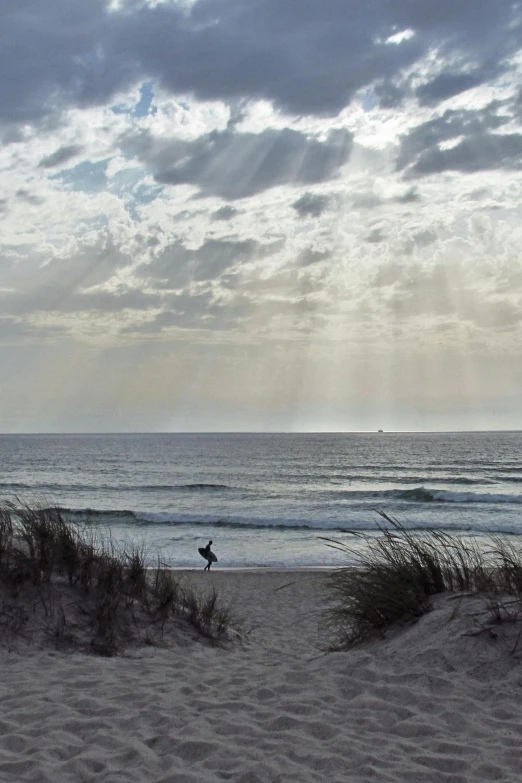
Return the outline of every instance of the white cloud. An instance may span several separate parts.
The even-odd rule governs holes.
[[[390,36],[385,40],[385,44],[389,44],[398,45],[405,41],[406,41],[413,37],[415,34],[414,30],[410,29],[406,29],[396,33]]]
[[[195,374],[191,351],[205,363],[200,377],[221,379],[212,385],[217,399],[227,398],[226,373],[236,373],[243,392],[236,397],[247,421],[256,402],[269,416],[270,403],[288,408],[290,388],[298,408],[317,410],[323,391],[340,412],[343,383],[355,407],[368,396],[382,362],[393,356],[386,383],[413,376],[412,356],[428,355],[442,368],[436,386],[443,395],[460,352],[482,369],[498,353],[518,352],[522,328],[522,266],[519,260],[522,140],[520,3],[427,4],[398,0],[353,5],[337,0],[314,4],[247,3],[241,0],[148,3],[62,0],[42,4],[32,0],[29,16],[20,4],[8,3],[4,10],[0,142],[0,342],[10,351],[39,345],[64,360],[78,350],[84,358],[110,351],[114,378],[104,386],[99,374],[106,360],[86,361],[81,375],[94,397],[100,381],[100,405],[111,405],[122,388],[116,372],[128,379],[129,356],[150,370],[160,388],[163,373],[182,396],[183,383],[167,364]],[[135,405],[163,407],[159,395],[134,382]],[[254,387],[260,371],[285,380],[266,383],[259,395]],[[517,390],[515,374],[503,367],[512,391]],[[68,394],[78,393],[76,382],[67,382]],[[48,388],[62,394],[48,378]]]

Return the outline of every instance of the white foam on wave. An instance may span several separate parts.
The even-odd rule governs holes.
[[[457,491],[437,490],[430,490],[434,501],[438,502],[459,503],[488,503],[492,504],[499,503],[522,503],[522,495],[508,494],[484,493],[478,493]]]

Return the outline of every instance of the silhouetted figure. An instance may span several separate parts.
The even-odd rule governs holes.
[[[215,554],[211,550],[212,540],[210,540],[206,547],[198,548],[198,551],[203,558],[207,560],[207,564],[203,570],[210,570],[211,565],[213,562],[217,562],[217,558]]]

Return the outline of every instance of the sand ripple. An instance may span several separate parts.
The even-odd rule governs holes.
[[[165,649],[144,648],[121,658],[108,659],[46,651],[1,653],[0,696],[0,781],[7,783],[88,783],[214,783],[221,780],[237,783],[340,783],[364,781],[399,783],[469,783],[473,781],[519,782],[522,762],[522,669],[498,640],[462,635],[476,622],[470,615],[477,607],[463,603],[456,618],[450,619],[456,607],[443,598],[426,618],[385,641],[351,653],[321,654],[317,646],[318,575],[313,573],[217,572],[210,575],[197,572],[190,578],[213,580],[219,591],[233,598],[250,632],[244,645],[224,650],[198,643]]]

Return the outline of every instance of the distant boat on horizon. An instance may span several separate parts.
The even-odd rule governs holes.
[[[380,430],[379,428],[378,433],[383,433],[384,432],[381,428]]]

